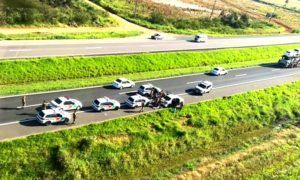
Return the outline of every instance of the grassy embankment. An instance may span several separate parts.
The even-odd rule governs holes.
[[[8,0],[0,1],[0,40],[33,40],[56,39],[93,39],[114,38],[118,38],[141,35],[142,31],[131,29],[124,29],[118,28],[120,22],[114,18],[112,18],[105,10],[93,6],[82,0],[63,1],[45,0],[17,0],[13,1]]]
[[[91,0],[100,5],[109,11],[118,15],[136,24],[152,29],[156,29],[168,32],[182,34],[196,34],[200,32],[215,36],[233,35],[258,34],[275,34],[283,32],[285,28],[278,27],[272,24],[270,24],[262,20],[251,18],[242,12],[228,12],[230,15],[219,16],[220,12],[216,12],[212,19],[209,18],[209,13],[205,13],[201,11],[190,11],[172,6],[161,4],[157,4],[150,1],[140,1],[135,15],[134,16],[135,9],[135,5],[134,1],[120,0],[111,1],[109,0]],[[208,4],[203,4],[200,6],[204,6]]]
[[[226,68],[234,68],[258,65],[264,63],[276,63],[283,52],[287,50],[299,47],[299,45],[283,45],[279,46],[274,46],[221,50],[197,52],[158,53],[154,54],[140,54],[112,56],[90,57],[45,58],[40,58],[28,60],[16,60],[0,61],[0,95],[15,94],[72,88],[91,86],[95,85],[108,84],[120,76],[124,76],[133,80],[140,80],[163,77],[168,77],[178,75],[196,73],[208,71],[215,66],[222,66]]]
[[[169,170],[180,167],[191,168],[193,164],[185,164],[194,159],[200,159],[200,162],[207,162],[212,158],[221,158],[225,156],[275,138],[273,127],[288,121],[300,123],[300,82],[233,96],[223,99],[218,99],[187,106],[176,113],[169,109],[162,110],[158,112],[120,119],[99,124],[94,124],[79,128],[57,132],[31,136],[23,139],[0,143],[0,178],[40,178],[45,179],[53,177],[68,178],[126,178],[140,178],[169,177],[178,173]],[[299,152],[292,148],[282,146],[286,153],[283,159],[293,158],[296,164],[299,160]],[[259,165],[264,168],[273,167],[274,163],[262,163],[261,159],[250,156],[256,160],[251,163]],[[264,152],[267,156],[266,160],[273,160],[280,164],[282,157],[269,155],[268,152]],[[290,138],[291,146],[295,143],[299,144],[299,136],[291,135],[295,138]],[[261,172],[259,168],[250,168],[253,175]],[[239,171],[234,172],[238,178]],[[281,166],[282,170],[288,166]],[[276,154],[276,150],[270,152]]]

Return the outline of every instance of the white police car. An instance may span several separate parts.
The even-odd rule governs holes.
[[[151,93],[151,92],[153,89],[154,87],[154,91],[159,92],[161,92],[161,89],[152,85],[153,84],[144,84],[146,85],[141,85],[138,90],[138,93],[141,95],[145,96],[149,96]]]
[[[228,74],[228,71],[221,67],[217,67],[213,69],[210,73],[210,74],[218,76],[220,75],[224,75]]]
[[[208,93],[212,90],[213,84],[209,81],[201,81],[194,89],[195,93],[198,94],[203,94]]]
[[[131,96],[126,100],[126,104],[127,106],[132,108],[141,107],[143,102],[144,102],[144,106],[148,106],[150,102],[150,100],[146,97],[142,96],[138,94]]]
[[[121,78],[117,79],[117,80],[113,82],[112,86],[118,89],[129,88],[131,88],[135,86],[135,83],[132,81],[125,78]]]
[[[48,110],[43,110],[38,113],[36,117],[38,122],[45,125],[49,125],[53,123],[63,122],[68,123],[71,119],[71,114],[67,112],[60,109],[46,109]]]
[[[184,99],[177,95],[171,94],[170,94],[166,95],[166,96],[162,98],[162,106],[165,107],[175,107],[179,105],[184,103]]]
[[[74,109],[78,110],[82,108],[83,107],[81,102],[75,99],[72,99],[68,97],[59,97],[55,99],[50,102],[50,107],[53,108],[57,108],[65,110],[76,110]]]
[[[121,106],[119,102],[115,100],[111,99],[107,97],[103,97],[105,98],[99,98],[95,100],[92,102],[92,106],[95,111],[100,111],[98,112],[102,111],[113,110],[118,110]]]

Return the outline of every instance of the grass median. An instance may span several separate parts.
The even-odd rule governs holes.
[[[235,68],[252,66],[264,63],[276,63],[285,50],[299,48],[300,44],[286,45],[259,47],[216,50],[210,51],[178,52],[166,53],[121,55],[90,57],[37,58],[24,60],[5,60],[0,62],[0,94],[4,95],[25,93],[64,89],[90,86],[108,84],[118,77],[123,76],[135,80],[141,80],[187,74],[204,72],[209,70],[215,66],[222,66],[226,68]]]
[[[170,109],[165,109],[154,113],[150,113],[133,117],[120,119],[99,124],[95,124],[73,129],[32,136],[22,139],[0,143],[0,177],[5,179],[20,178],[33,178],[48,179],[52,177],[86,179],[98,177],[99,179],[148,178],[162,177],[160,172],[182,166],[189,160],[201,157],[204,163],[207,158],[220,156],[237,151],[242,148],[246,148],[258,142],[257,136],[265,136],[266,141],[273,131],[272,127],[289,121],[293,124],[300,121],[300,82],[289,84],[214,100],[186,106],[180,111],[174,112]],[[252,168],[251,173],[259,172],[260,169]],[[166,174],[162,176],[171,176],[174,174]],[[239,178],[239,172],[235,171],[236,175]],[[295,159],[299,160],[298,153]],[[298,142],[300,138],[294,138]],[[267,163],[265,167],[272,165]]]

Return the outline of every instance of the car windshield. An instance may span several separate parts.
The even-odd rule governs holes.
[[[168,96],[165,96],[164,99],[168,101],[172,99]]]
[[[131,102],[134,102],[134,99],[131,97],[130,97],[127,99]]]
[[[214,68],[214,70],[219,71],[219,68]]]
[[[57,104],[61,104],[62,103],[61,99],[57,98],[54,100]]]
[[[96,100],[93,102],[97,105],[99,105],[101,103],[97,100]]]
[[[201,82],[198,86],[202,88],[206,88],[207,87],[203,84]]]
[[[117,79],[116,82],[121,83],[122,82],[121,79]]]
[[[146,88],[144,86],[140,86],[140,89],[143,90]]]
[[[44,117],[45,114],[41,111],[37,114],[41,117]]]

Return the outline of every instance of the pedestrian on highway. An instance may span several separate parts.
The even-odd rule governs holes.
[[[45,100],[44,100],[42,104],[42,110],[46,110],[47,108],[47,104]]]
[[[26,105],[26,96],[23,96],[22,99],[22,107],[23,109]]]
[[[144,111],[145,102],[143,101],[142,100],[141,107],[141,108],[139,112],[140,113]]]
[[[72,115],[73,116],[73,120],[72,124],[75,124],[75,122],[77,118],[76,110],[75,110]]]

